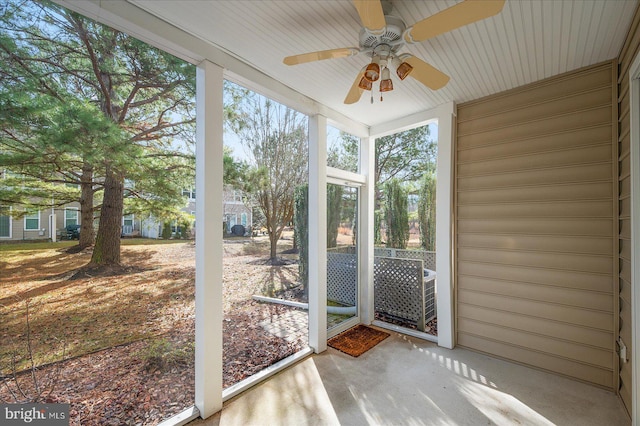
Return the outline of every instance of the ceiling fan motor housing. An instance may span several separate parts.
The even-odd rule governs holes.
[[[406,28],[406,26],[403,20],[393,16],[387,15],[385,18],[387,24],[383,31],[379,34],[374,33],[366,28],[362,28],[359,35],[360,50],[369,51],[372,57],[373,52],[377,46],[382,44],[389,45],[393,54],[404,44],[403,34]]]

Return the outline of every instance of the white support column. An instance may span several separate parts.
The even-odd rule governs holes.
[[[309,247],[309,297],[309,345],[318,353],[325,351],[327,347],[326,343],[327,337],[326,286],[326,248],[327,244],[326,237],[327,218],[326,207],[326,141],[327,137],[326,133],[327,123],[326,117],[319,115],[309,117],[309,237],[308,241]]]
[[[449,103],[438,108],[438,140],[436,202],[436,263],[437,277],[436,281],[438,318],[438,345],[451,349],[455,346],[454,325],[453,256],[453,223],[452,223],[454,203],[453,160],[455,107],[453,103]]]
[[[222,259],[223,255],[222,238],[223,197],[222,193],[223,169],[223,69],[206,60],[198,64],[196,78],[196,185],[198,197],[196,205],[196,275],[195,304],[196,308],[195,341],[195,404],[204,419],[222,409]]]
[[[365,324],[371,324],[374,319],[374,224],[375,198],[375,138],[364,137],[360,139],[360,173],[366,177],[366,183],[361,189],[360,195],[359,236],[360,258],[360,314],[361,322]]]

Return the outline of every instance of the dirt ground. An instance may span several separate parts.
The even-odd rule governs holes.
[[[195,252],[193,242],[175,244],[122,246],[123,260],[137,272],[113,277],[87,277],[75,280],[68,279],[76,269],[88,261],[91,252],[70,255],[64,250],[0,251],[0,335],[3,343],[0,349],[0,371],[9,376],[0,387],[0,401],[27,400],[36,393],[28,368],[30,362],[26,342],[32,342],[31,352],[37,364],[45,364],[36,373],[38,386],[46,387],[49,382],[55,382],[55,389],[43,393],[43,400],[71,404],[71,425],[113,425],[154,424],[194,404],[194,304]],[[253,242],[236,240],[225,241],[224,270],[224,325],[223,329],[224,359],[224,387],[229,386],[301,349],[306,342],[288,342],[265,331],[259,324],[272,316],[271,307],[251,300],[253,293],[300,299],[301,291],[297,287],[297,263],[276,266],[264,265],[264,247],[268,247],[266,237]],[[27,373],[17,375],[24,396],[11,378],[12,366]],[[25,327],[27,302],[29,309],[29,328]],[[284,240],[281,249],[286,250],[292,242]],[[296,255],[283,255],[291,262]]]

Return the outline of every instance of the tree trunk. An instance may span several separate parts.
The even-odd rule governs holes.
[[[81,225],[79,240],[79,244],[80,248],[84,248],[92,246],[95,240],[95,234],[93,225],[94,215],[94,195],[92,181],[93,183],[93,169],[91,165],[84,163],[82,168],[80,205]]]
[[[100,216],[98,232],[92,257],[89,266],[120,265],[120,243],[122,228],[123,206],[124,181],[123,177],[116,173],[108,166],[106,172],[104,187],[104,197]]]
[[[277,246],[278,238],[277,233],[278,232],[274,231],[269,235],[270,239],[270,259],[276,259],[277,255]]]

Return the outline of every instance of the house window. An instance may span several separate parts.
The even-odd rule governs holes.
[[[8,214],[0,214],[0,238],[11,238],[12,224],[12,219],[10,215]],[[9,212],[10,210],[12,208],[9,208]],[[0,207],[0,211],[2,210]]]
[[[123,216],[123,226],[128,226],[133,227],[134,219],[134,215],[132,214],[127,214]]]
[[[239,191],[233,191],[233,198],[235,202],[242,202],[242,193]]]
[[[127,214],[123,216],[123,220],[122,233],[124,235],[131,235],[134,229],[134,215],[132,214]]]
[[[228,234],[229,233],[231,233],[232,227],[236,225],[237,223],[237,216],[234,214],[227,214],[226,217],[226,226]]]
[[[78,208],[65,208],[64,215],[64,223],[65,227],[69,225],[77,225],[78,223]]]
[[[31,213],[27,213],[24,217],[24,230],[39,230],[40,228],[40,211],[39,211]]]
[[[194,188],[190,189],[183,189],[182,191],[182,195],[187,197],[190,199],[195,199],[196,197],[196,193]]]
[[[246,213],[242,213],[241,216],[241,224],[246,227],[247,225],[247,215]]]

